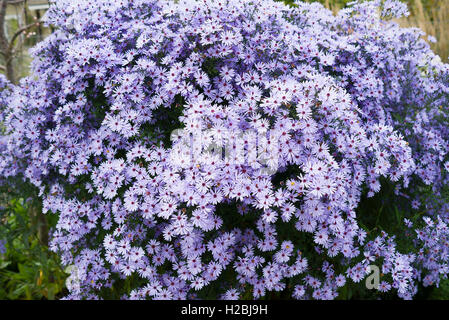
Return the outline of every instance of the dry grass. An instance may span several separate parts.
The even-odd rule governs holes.
[[[445,0],[433,1],[433,5],[425,8],[422,0],[414,0],[410,2],[409,7],[411,14],[409,17],[400,19],[400,25],[406,27],[418,27],[427,34],[437,38],[437,43],[430,43],[433,50],[441,57],[443,61],[448,62],[449,60],[449,0]]]
[[[399,24],[404,27],[417,27],[424,31],[427,35],[431,35],[437,39],[436,43],[429,42],[433,51],[437,53],[444,62],[449,62],[449,0],[411,0],[407,2],[411,15],[408,17],[397,20]],[[335,13],[336,13],[340,10],[342,6],[339,1],[325,0],[321,2]],[[424,40],[428,40],[426,36]]]
[[[334,13],[335,14],[341,9],[341,5],[337,2],[330,0],[325,0],[323,4],[325,7],[331,9]]]

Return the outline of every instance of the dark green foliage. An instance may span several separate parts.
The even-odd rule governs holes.
[[[28,201],[21,199],[13,199],[0,208],[0,239],[5,241],[6,252],[0,255],[0,299],[54,299],[61,298],[65,293],[65,280],[67,275],[61,267],[59,257],[50,251],[46,243],[48,234],[47,226],[54,223],[51,216],[44,216],[36,202]]]

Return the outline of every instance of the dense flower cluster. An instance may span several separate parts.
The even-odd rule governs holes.
[[[59,0],[53,3],[45,18],[58,29],[33,49],[33,73],[5,96],[7,108],[2,119],[8,133],[0,144],[0,174],[5,178],[20,175],[39,188],[45,212],[59,215],[57,227],[52,233],[51,249],[60,253],[63,263],[72,266],[68,298],[102,298],[128,280],[132,288],[122,298],[182,299],[203,297],[209,287],[221,298],[262,297],[273,291],[288,292],[295,298],[334,299],[347,281],[359,282],[366,277],[370,264],[380,264],[385,277],[378,289],[383,292],[395,289],[400,297],[408,299],[416,293],[417,281],[433,285],[448,272],[448,211],[443,199],[447,178],[449,69],[429,48],[418,29],[403,29],[386,18],[407,14],[407,7],[396,1],[355,2],[336,16],[319,4],[297,2],[295,8],[273,1],[236,0],[220,1],[195,0],[165,1],[152,0],[90,1]],[[400,252],[394,238],[382,231],[375,238],[361,225],[357,210],[363,196],[371,197],[380,191],[382,181],[395,186],[397,195],[409,197],[415,210],[428,200],[425,219],[406,220],[415,251]],[[233,143],[233,134],[267,134],[267,143],[277,146],[276,173],[265,170],[267,163],[246,163],[206,152],[189,163],[189,146],[170,138],[173,130],[182,128],[189,133],[208,132],[206,139],[193,146],[202,151],[207,141],[225,141],[232,151],[250,152],[245,144]],[[425,185],[432,189],[432,200],[423,199]]]

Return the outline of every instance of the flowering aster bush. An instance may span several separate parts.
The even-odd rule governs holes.
[[[369,273],[369,265],[381,266],[382,280],[376,290],[409,299],[415,295],[419,284],[436,286],[449,271],[447,180],[449,69],[429,48],[418,29],[403,29],[389,19],[407,14],[407,7],[398,1],[355,2],[335,16],[320,4],[297,2],[293,8],[278,2],[241,0],[217,1],[196,0],[164,1],[153,0],[87,1],[56,0],[45,17],[57,30],[33,49],[32,75],[3,95],[5,136],[0,141],[0,174],[4,183],[18,175],[38,188],[45,213],[58,215],[58,224],[51,234],[51,247],[71,270],[68,299],[124,298],[133,299],[259,298],[276,294],[281,297],[334,299],[351,283],[361,282]],[[263,137],[256,149],[270,149],[270,158],[263,162],[249,143]],[[193,143],[172,134],[181,130]],[[207,151],[211,144],[228,155]]]

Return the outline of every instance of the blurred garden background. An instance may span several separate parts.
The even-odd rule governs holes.
[[[18,181],[16,189],[0,186],[0,299],[58,299],[66,294],[65,280],[68,275],[60,265],[58,257],[48,249],[48,232],[55,223],[56,216],[46,216],[41,213],[40,201],[34,188]],[[0,71],[13,83],[18,83],[20,79],[28,75],[31,59],[28,50],[52,32],[52,27],[44,25],[41,21],[50,2],[46,0],[0,0]],[[449,62],[449,0],[412,0],[407,2],[411,15],[405,18],[396,21],[403,27],[418,27],[428,35],[425,39],[444,62]],[[415,298],[419,299],[449,299],[449,281],[445,280],[439,288],[423,288]],[[336,13],[351,1],[343,0],[319,0],[322,4]],[[293,4],[294,0],[284,0],[288,4]],[[0,133],[3,129],[0,122]]]

